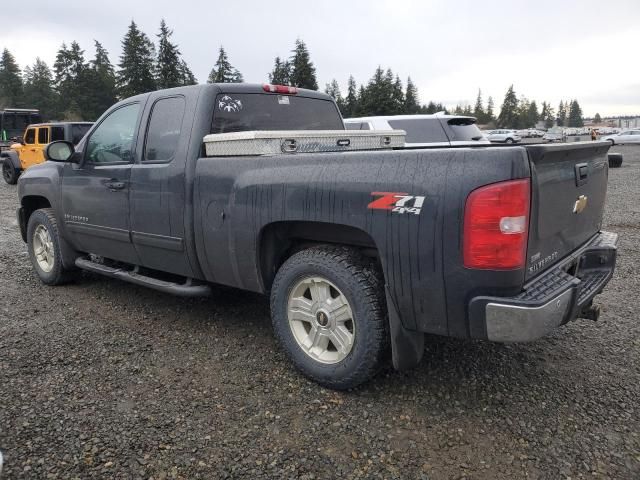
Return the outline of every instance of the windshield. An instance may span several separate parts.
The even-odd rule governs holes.
[[[329,100],[291,95],[286,96],[267,94],[219,94],[216,99],[211,133],[221,133],[264,130],[344,130],[343,122],[335,104]]]

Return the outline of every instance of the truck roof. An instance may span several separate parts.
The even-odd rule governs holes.
[[[269,84],[253,83],[214,83],[210,84],[203,84],[159,90],[165,92],[182,92],[209,91],[218,92],[241,93],[246,93],[263,94],[267,93],[276,94],[264,91],[264,86]],[[315,98],[334,101],[330,95],[320,92],[296,87],[297,93],[288,94],[292,96],[302,96],[310,98]],[[143,98],[159,91],[149,92],[125,99],[123,101],[135,98]]]

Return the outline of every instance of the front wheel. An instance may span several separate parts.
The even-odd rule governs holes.
[[[505,143],[509,144],[513,144],[514,143],[513,139],[509,138],[507,138],[505,142]]]
[[[19,175],[19,171],[15,167],[12,162],[10,158],[5,158],[2,164],[2,172],[3,178],[7,184],[12,185],[16,185]]]
[[[294,254],[280,268],[273,283],[271,297],[271,309],[273,326],[276,337],[292,362],[305,376],[328,388],[339,389],[353,388],[371,378],[377,371],[386,351],[388,342],[386,306],[384,298],[382,277],[377,268],[352,249],[337,247],[314,247]]]
[[[59,234],[56,218],[52,208],[45,208],[37,210],[31,214],[28,222],[27,231],[27,240],[29,256],[33,267],[41,281],[48,285],[59,285],[68,282],[73,274],[63,266],[61,246],[62,241]]]
[[[615,145],[615,141],[613,139],[609,139],[606,141],[610,142],[611,146],[614,146]]]

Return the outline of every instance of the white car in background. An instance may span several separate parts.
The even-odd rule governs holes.
[[[498,129],[486,132],[486,135],[490,142],[497,143],[505,143],[509,144],[521,142],[521,137],[516,130]]]
[[[600,139],[605,140],[611,142],[612,145],[629,144],[636,143],[640,143],[640,129],[627,129],[629,130],[624,130],[616,134],[605,136]]]
[[[405,147],[477,146],[490,143],[483,135],[477,126],[477,120],[473,117],[459,116],[438,113],[434,114],[399,115],[389,116],[377,116],[343,119],[346,130],[404,130],[406,134]]]

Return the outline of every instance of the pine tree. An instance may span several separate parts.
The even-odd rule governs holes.
[[[393,83],[392,95],[393,109],[394,114],[401,114],[405,113],[405,95],[403,89],[402,82],[397,74]]]
[[[69,49],[64,42],[56,55],[56,60],[54,64],[55,82],[55,88],[58,98],[57,114],[66,120],[83,120],[82,114],[83,110],[88,110],[87,106],[90,101],[90,92],[93,87],[91,78],[87,73],[88,66],[85,62],[84,53],[77,42],[73,41]]]
[[[543,101],[542,106],[542,110],[540,116],[540,120],[543,120],[547,129],[552,128],[555,122],[555,116],[554,110],[549,103]]]
[[[409,76],[407,79],[407,84],[404,102],[404,113],[409,114],[415,114],[419,112],[420,108],[417,87],[413,83]]]
[[[596,113],[593,120],[595,124],[600,124],[602,121],[602,119],[599,113]]]
[[[5,47],[0,58],[0,107],[23,107],[23,82],[20,69],[14,57]]]
[[[566,107],[563,101],[560,101],[558,109],[557,124],[560,127],[566,126],[567,122],[567,112]]]
[[[355,116],[355,115],[358,110],[358,103],[357,88],[355,80],[351,74],[348,81],[348,87],[347,96],[345,100],[345,107],[344,116],[347,118]]]
[[[291,72],[290,81],[293,86],[314,90],[318,90],[318,86],[316,78],[316,73],[314,65],[310,59],[310,55],[305,43],[301,39],[297,39],[295,43],[295,47],[290,61],[291,65]]]
[[[219,56],[213,68],[210,73],[208,80],[208,83],[241,83],[243,80],[242,74],[230,64],[228,57],[222,45],[219,50]]]
[[[494,109],[494,103],[493,99],[490,95],[487,100],[487,104],[486,117],[487,123],[495,122]]]
[[[538,111],[537,104],[534,99],[529,105],[528,111],[527,114],[527,123],[528,127],[535,128],[536,125],[540,117]]]
[[[53,87],[53,76],[47,64],[38,57],[33,66],[25,68],[24,79],[24,103],[30,107],[39,109],[43,119],[48,120],[54,118],[56,115],[57,98]]]
[[[437,112],[438,111],[437,106],[433,101],[429,101],[424,111],[424,113],[429,114],[433,114]]]
[[[290,85],[291,67],[288,61],[282,61],[279,56],[275,58],[274,67],[272,71],[268,76],[270,83],[278,85]]]
[[[569,121],[569,127],[580,127],[584,126],[584,123],[582,111],[577,100],[574,99],[570,104],[568,123]]]
[[[168,27],[164,19],[162,19],[160,25],[160,31],[157,35],[158,39],[158,53],[156,61],[155,70],[156,85],[159,89],[176,87],[184,84],[184,75],[181,69],[182,66],[180,56],[180,52],[177,46],[169,40],[173,33]]]
[[[82,107],[82,117],[88,120],[96,120],[106,110],[117,101],[116,84],[116,76],[107,51],[100,42],[94,41],[96,53],[94,59],[89,62],[89,67],[83,71],[82,80],[85,91],[85,101]]]
[[[507,128],[517,128],[518,122],[518,101],[512,85],[511,85],[506,93],[497,122],[500,127]]]
[[[197,85],[197,80],[190,68],[188,66],[186,62],[182,59],[180,62],[180,66],[181,84],[186,86],[191,85]]]
[[[476,101],[474,108],[473,114],[477,119],[478,123],[482,124],[486,124],[486,118],[484,110],[482,96],[481,89],[479,89]]]
[[[334,78],[330,84],[326,84],[325,93],[331,96],[335,101],[340,111],[344,116],[345,106],[345,101],[342,96],[337,80]]]
[[[120,69],[117,75],[117,85],[120,97],[124,98],[146,92],[152,91],[156,89],[156,83],[154,77],[154,59],[155,49],[152,43],[144,32],[140,31],[133,19],[122,42],[123,51],[121,56],[119,65]]]
[[[367,89],[361,84],[358,90],[357,101],[356,105],[357,107],[355,111],[353,112],[353,116],[365,116],[369,114],[367,105],[369,104],[368,94]]]

